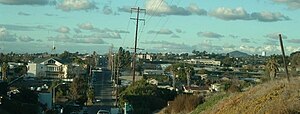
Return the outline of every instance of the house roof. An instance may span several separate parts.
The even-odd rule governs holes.
[[[65,62],[59,58],[57,57],[48,57],[46,58],[38,58],[34,59],[34,63],[41,63],[50,59],[54,59],[54,60],[59,62],[63,64],[67,63]]]

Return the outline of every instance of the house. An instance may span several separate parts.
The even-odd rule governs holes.
[[[191,93],[203,95],[208,95],[206,94],[210,93],[210,90],[208,86],[202,86],[192,85],[190,86],[181,86],[183,87],[183,91],[186,93]]]
[[[50,57],[52,58],[40,59],[40,58],[33,63],[28,63],[27,67],[28,69],[28,76],[31,77],[35,77],[52,78],[61,78],[63,79],[68,78],[67,69],[68,71],[68,65],[64,63],[58,58]]]
[[[143,72],[144,75],[163,75],[164,73],[164,71],[162,70],[157,70],[145,69]]]
[[[221,89],[221,84],[217,83],[213,83],[215,84],[211,84],[210,90],[213,91],[220,91]]]
[[[221,65],[221,61],[219,61],[212,59],[189,59],[191,60],[186,60],[187,63],[194,64],[208,65],[215,66],[220,66]]]
[[[137,54],[136,57],[139,59],[147,60],[152,61],[156,58],[154,55],[149,54],[145,54],[139,53],[141,54]]]
[[[143,66],[144,71],[143,72],[144,75],[163,75],[164,73],[164,71],[162,69],[160,64],[155,64],[145,63]]]
[[[158,81],[154,79],[149,79],[148,78],[147,83],[154,85],[158,85]]]

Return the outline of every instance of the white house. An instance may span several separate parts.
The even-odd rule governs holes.
[[[62,62],[57,58],[47,58],[49,59],[37,60],[36,62],[32,63],[28,63],[27,67],[28,69],[28,76],[31,77],[36,77],[53,78],[67,78],[67,75],[68,65],[67,65]]]
[[[187,60],[186,59],[187,63],[194,64],[201,64],[205,65],[220,66],[221,65],[221,61],[219,61],[212,59],[189,59],[191,60]]]
[[[145,69],[143,72],[143,74],[150,75],[163,75],[164,73],[164,71],[162,70],[157,70]]]

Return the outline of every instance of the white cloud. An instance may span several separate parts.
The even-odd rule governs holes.
[[[78,26],[80,29],[87,30],[91,30],[95,29],[91,23],[87,22],[87,23],[78,24]]]
[[[44,40],[39,39],[35,40],[38,42],[42,42]]]
[[[290,53],[300,51],[300,47],[287,46],[286,48],[285,48],[288,53]],[[299,43],[299,40],[298,41]]]
[[[201,36],[209,38],[220,38],[225,36],[222,35],[217,33],[211,32],[199,32],[196,34],[200,37]]]
[[[276,13],[268,12],[264,11],[266,12],[256,12],[251,14],[251,16],[253,19],[257,19],[258,21],[267,22],[273,22],[277,21],[290,20],[290,18],[286,16],[285,16],[282,14],[278,12]]]
[[[50,16],[59,16],[56,14],[46,13],[43,15]]]
[[[81,39],[88,38],[96,38],[100,39],[105,38],[120,39],[121,37],[119,33],[115,32],[108,32],[106,33],[97,33],[90,35],[74,35],[74,38],[83,38]]]
[[[266,35],[265,36],[265,37],[277,40],[279,39],[279,34],[281,33],[271,33]],[[287,39],[287,36],[282,34],[282,38],[285,39]]]
[[[97,8],[94,2],[92,2],[88,0],[63,0],[62,2],[57,4],[57,8],[62,10],[65,11],[80,10],[86,10],[97,9]]]
[[[147,48],[147,51],[152,52],[168,52],[179,53],[188,52],[193,49],[192,48],[192,47],[183,43],[179,44],[181,43],[175,43],[167,41],[147,41],[143,42],[140,42],[146,45],[148,44],[152,47]]]
[[[251,42],[250,39],[244,38],[243,39],[242,37],[241,42],[246,43],[250,43]]]
[[[119,6],[118,11],[123,12],[131,13],[131,7],[129,6],[122,6],[124,7],[120,7]]]
[[[277,3],[285,4],[291,9],[300,9],[300,1],[298,0],[271,0]]]
[[[291,40],[287,40],[287,42],[292,43],[300,44],[300,39],[289,39]]]
[[[62,33],[69,33],[70,30],[71,29],[65,26],[62,26],[60,27],[55,31]]]
[[[187,8],[188,10],[189,11],[194,14],[199,15],[207,15],[207,11],[203,9],[199,8],[200,7],[195,4],[189,4],[191,5]]]
[[[112,30],[107,28],[101,29],[96,28],[95,27],[94,32],[96,32],[100,33],[98,32],[103,33],[111,32],[122,33],[129,33],[129,31],[121,30]]]
[[[30,42],[35,40],[28,36],[22,36],[18,38],[21,42]]]
[[[278,46],[278,40],[268,39],[266,39],[268,40],[263,43],[266,45],[276,45],[277,44]]]
[[[11,5],[46,5],[52,2],[51,0],[0,0],[1,5],[2,4]]]
[[[97,44],[102,44],[106,43],[101,39],[97,38],[72,38],[65,34],[61,34],[53,37],[49,37],[48,40],[49,41],[54,41],[68,43],[82,43]]]
[[[227,20],[249,20],[250,18],[250,16],[248,12],[241,7],[236,8],[234,9],[222,7],[218,8],[209,13],[212,16],[220,19]]]
[[[18,15],[27,16],[29,16],[31,14],[23,12],[18,12]]]
[[[173,33],[171,30],[167,29],[161,29],[158,31],[152,30],[148,31],[148,34],[160,34],[169,35]]]
[[[278,12],[275,13],[266,11],[260,12],[254,12],[250,14],[246,10],[241,7],[238,7],[234,9],[230,8],[221,7],[214,10],[209,13],[211,17],[212,16],[215,17],[219,19],[226,20],[257,20],[263,22],[274,22],[279,21],[290,20],[290,18]]]
[[[181,37],[175,34],[174,34],[170,37],[173,38],[179,38]]]
[[[231,34],[228,36],[234,39],[239,38],[239,36]]]
[[[81,33],[82,31],[80,29],[76,28],[74,28],[75,33]]]
[[[14,34],[9,33],[6,29],[7,28],[1,27],[0,28],[0,41],[8,41],[12,42],[17,40],[16,37],[18,37]]]
[[[183,31],[180,29],[176,29],[177,34],[178,33],[182,33]]]
[[[158,16],[175,15],[186,16],[194,14],[197,15],[206,15],[207,13],[207,11],[198,7],[196,4],[192,4],[189,6],[185,8],[184,7],[180,7],[175,5],[169,5],[163,0],[147,0],[145,4],[145,7],[147,14],[154,16]],[[123,6],[118,8],[118,11],[130,13],[131,12],[131,8],[127,6]]]
[[[113,13],[112,8],[109,6],[104,6],[102,10],[103,13],[107,15],[109,15]]]

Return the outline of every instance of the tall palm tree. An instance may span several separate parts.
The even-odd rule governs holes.
[[[187,86],[190,87],[190,77],[192,73],[192,69],[193,71],[192,67],[185,67],[185,69],[187,80]]]
[[[276,76],[276,75],[279,70],[278,67],[279,66],[275,58],[270,58],[272,59],[269,59],[266,65],[266,69],[269,74],[269,76],[271,79],[272,80],[277,77]]]
[[[176,76],[177,68],[176,67],[172,65],[170,70],[171,70],[173,76],[172,81],[172,85],[175,91],[176,89]]]
[[[2,65],[2,79],[3,81],[7,79],[7,77],[8,65],[5,61]]]

